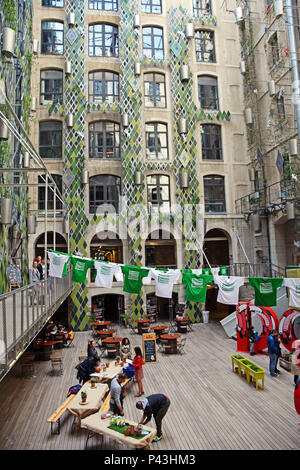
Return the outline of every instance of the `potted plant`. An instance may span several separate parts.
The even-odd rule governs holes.
[[[120,356],[116,356],[116,363],[119,364],[120,362]]]
[[[105,362],[107,363],[105,364],[106,368],[108,368],[110,364],[109,362]]]
[[[82,391],[81,393],[81,397],[82,403],[86,403],[87,399],[87,395],[86,392]]]
[[[96,388],[96,378],[94,377],[92,378],[91,379],[91,388]]]

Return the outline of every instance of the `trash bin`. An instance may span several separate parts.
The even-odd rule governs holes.
[[[203,311],[202,312],[203,323],[208,323],[209,321],[209,314],[210,312],[205,310]]]

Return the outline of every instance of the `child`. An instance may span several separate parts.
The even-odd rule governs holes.
[[[135,356],[133,360],[132,365],[135,369],[135,380],[137,381],[138,385],[139,393],[134,396],[139,397],[144,394],[142,380],[144,378],[143,369],[143,362],[142,353],[140,347],[135,347],[134,350],[136,355]]]
[[[126,337],[124,338],[123,338],[121,346],[122,359],[124,362],[127,358],[131,359],[131,348],[129,339]]]

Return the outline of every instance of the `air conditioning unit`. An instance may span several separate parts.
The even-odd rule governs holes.
[[[28,215],[27,218],[27,230],[28,234],[35,234],[36,232],[36,216],[34,215]]]
[[[189,173],[185,172],[182,171],[180,177],[180,183],[181,189],[187,189],[189,186]]]
[[[3,140],[8,140],[9,133],[8,128],[5,122],[0,118],[0,141]]]
[[[138,62],[136,62],[135,65],[135,75],[138,76],[141,74],[141,64]]]
[[[33,39],[32,44],[32,53],[34,54],[38,54],[38,51],[39,43],[37,39]]]
[[[244,60],[240,61],[240,68],[241,74],[245,74],[246,72],[246,64]]]
[[[135,15],[134,20],[134,26],[135,28],[139,28],[140,26],[140,15],[136,14],[138,15]]]
[[[187,132],[187,119],[183,118],[180,118],[178,124],[178,129],[180,134],[186,134]]]
[[[12,215],[13,203],[13,199],[7,198],[2,198],[1,201],[1,223],[4,224],[9,224],[11,223]]]
[[[68,16],[68,23],[69,27],[71,27],[75,26],[76,21],[75,18],[75,14],[74,12],[70,12]]]
[[[286,205],[286,210],[287,218],[288,220],[292,220],[295,219],[295,211],[294,204],[291,202],[287,202]]]
[[[294,156],[298,155],[298,143],[297,139],[293,139],[289,140],[289,152],[290,156]]]
[[[128,113],[124,113],[122,116],[122,123],[123,127],[128,127],[129,125],[129,118]]]
[[[136,171],[135,174],[135,185],[141,185],[142,183],[142,175],[141,171]]]
[[[67,75],[71,75],[72,71],[72,62],[70,60],[66,60],[65,65],[65,74]]]
[[[82,169],[81,180],[82,184],[83,184],[87,185],[89,182],[89,171],[84,169],[83,171]]]
[[[72,113],[68,113],[70,114],[67,114],[66,120],[66,124],[68,128],[72,128],[74,125],[74,117]]]

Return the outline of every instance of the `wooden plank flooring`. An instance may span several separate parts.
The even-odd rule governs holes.
[[[236,352],[236,342],[228,338],[220,324],[212,322],[193,326],[194,331],[186,334],[187,338],[184,355],[165,355],[158,352],[158,363],[144,366],[144,389],[146,394],[157,393],[165,393],[170,397],[171,405],[163,421],[163,439],[151,447],[160,450],[265,450],[288,450],[300,448],[300,418],[294,409],[293,396],[293,375],[281,368],[280,377],[270,378],[268,371],[269,358],[265,356],[255,356],[254,362],[265,369],[265,391],[257,390],[236,374],[232,372],[230,355]],[[86,348],[90,332],[76,332],[73,346],[63,349],[64,361],[63,375],[52,371],[51,362],[35,361],[35,375],[31,377],[19,377],[19,363],[13,369],[0,383],[0,450],[83,450],[88,432],[82,429],[71,430],[73,416],[66,412],[61,419],[61,435],[50,435],[50,424],[46,421],[65,399],[70,386],[77,384],[75,366],[78,362],[78,353]],[[124,402],[125,416],[129,419],[139,420],[141,412],[135,408],[137,385],[133,384]],[[102,441],[96,437],[89,440],[88,449],[125,450],[125,447],[106,438]],[[129,336],[133,347],[142,344],[141,336],[130,334],[129,330],[115,326],[117,336]],[[149,425],[155,426],[154,420]]]

